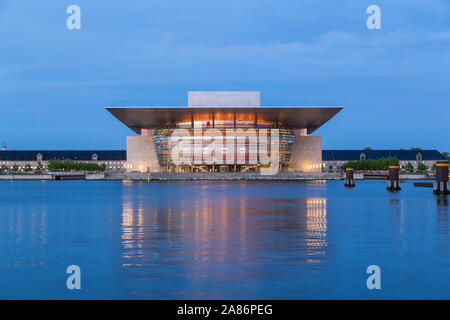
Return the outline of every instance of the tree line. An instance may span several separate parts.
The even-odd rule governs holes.
[[[69,159],[67,160],[50,160],[47,167],[47,171],[76,171],[99,172],[103,172],[107,169],[105,164],[100,165],[95,163],[81,162],[75,162]],[[7,172],[17,172],[21,171],[26,172],[43,172],[46,168],[40,163],[34,168],[29,164],[25,164],[22,168],[15,164],[11,167],[7,167],[5,164],[0,167],[0,173]]]
[[[69,159],[61,161],[62,160],[50,160],[47,167],[49,171],[81,171],[98,172],[102,172],[106,170],[106,165],[104,164],[100,165],[95,163],[83,162],[75,162]]]

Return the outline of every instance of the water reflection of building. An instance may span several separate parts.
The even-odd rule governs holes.
[[[327,245],[326,239],[327,229],[327,204],[326,199],[319,198],[315,199],[306,199],[307,206],[306,235],[306,242],[308,247],[308,251],[311,256],[310,262],[314,263],[319,262],[318,256],[325,254],[325,250]]]
[[[122,258],[126,259],[139,258],[143,258],[145,250],[143,250],[143,246],[146,240],[146,235],[147,231],[145,229],[146,224],[148,223],[145,218],[144,212],[142,207],[134,208],[132,203],[128,202],[124,204],[122,214],[122,236],[121,234],[123,248],[125,249],[123,255],[122,253]],[[139,265],[139,263],[135,263],[132,265]]]
[[[448,197],[445,195],[438,195],[440,196],[436,196],[436,202],[438,207],[444,207],[448,208],[449,204]]]
[[[199,185],[192,185],[196,198],[161,199],[153,201],[143,202],[136,198],[129,198],[124,202],[122,216],[122,230],[123,266],[139,266],[164,261],[164,263],[182,263],[196,276],[200,276],[204,267],[219,263],[257,265],[262,262],[259,257],[270,257],[274,259],[283,254],[290,255],[294,254],[294,258],[309,263],[319,263],[323,260],[327,245],[327,200],[323,198],[299,199],[258,199],[241,196],[231,196],[226,192],[215,194],[215,198],[211,198],[211,192]],[[227,277],[227,274],[217,274],[216,277]]]
[[[438,247],[439,252],[443,254],[448,255],[449,249],[449,205],[447,195],[436,195],[437,207],[437,231],[439,243],[439,249]]]
[[[326,190],[327,184],[327,180],[309,180],[311,181],[307,181],[308,190]]]
[[[389,202],[389,208],[390,216],[392,221],[397,228],[398,225],[398,230],[400,234],[401,236],[402,234],[402,243],[404,242],[403,237],[404,232],[405,234],[405,228],[404,224],[405,224],[404,203],[404,199],[390,199]]]
[[[4,259],[4,266],[9,267],[34,266],[45,266],[49,264],[49,259],[47,251],[48,241],[48,225],[47,206],[44,204],[34,207],[12,206],[2,210],[0,217],[0,229],[4,238],[9,240],[11,248],[19,250],[20,254],[9,255],[5,253],[2,257]]]

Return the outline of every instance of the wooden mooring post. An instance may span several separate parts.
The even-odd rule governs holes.
[[[449,179],[448,175],[449,171],[448,168],[449,164],[448,160],[442,160],[436,162],[436,181],[433,185],[433,193],[438,194],[443,194],[445,195],[450,193],[449,190]]]
[[[392,191],[396,191],[401,190],[401,188],[399,178],[399,166],[393,165],[391,166],[389,166],[389,174],[387,184],[387,190]]]
[[[346,168],[346,173],[345,182],[344,186],[347,187],[354,187],[355,185],[354,179],[353,168]]]

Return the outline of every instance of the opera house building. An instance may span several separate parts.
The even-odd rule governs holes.
[[[332,107],[260,106],[260,95],[259,91],[229,92],[188,92],[188,106],[120,107],[107,107],[108,111],[138,135],[127,137],[127,158],[126,169],[130,172],[290,172],[322,172],[322,150],[321,137],[310,135],[340,111],[342,107]]]

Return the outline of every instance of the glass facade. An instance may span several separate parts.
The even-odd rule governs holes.
[[[280,122],[258,120],[256,113],[239,113],[230,108],[229,112],[219,112],[212,114],[207,110],[202,114],[196,114],[188,121],[170,122],[162,123],[159,129],[155,130],[154,139],[156,152],[160,166],[167,171],[188,172],[256,172],[268,165],[267,159],[273,156],[272,151],[273,146],[277,144],[280,170],[285,171],[289,166],[295,136],[292,130]]]

